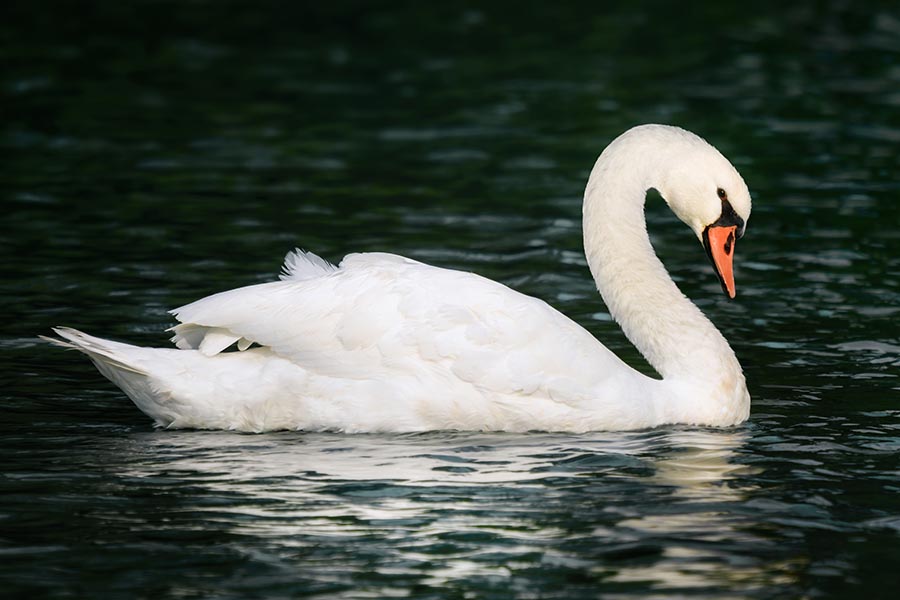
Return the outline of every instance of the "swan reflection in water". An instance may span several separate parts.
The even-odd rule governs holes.
[[[663,540],[659,560],[618,570],[608,580],[618,582],[657,581],[676,589],[719,587],[732,591],[757,592],[764,586],[784,586],[796,581],[797,565],[790,561],[773,561],[754,557],[754,554],[771,556],[775,542],[760,536],[753,509],[747,505],[755,489],[752,479],[763,471],[759,467],[742,464],[737,460],[741,449],[751,437],[746,430],[723,431],[705,430],[672,430],[665,436],[666,448],[660,448],[654,463],[655,468],[647,483],[669,486],[672,491],[667,503],[616,523],[616,534],[634,540]],[[747,548],[758,550],[751,554]]]
[[[189,473],[214,487],[216,483],[226,483],[228,490],[270,496],[273,491],[269,484],[275,477],[297,492],[329,482],[392,482],[409,486],[533,483],[564,473],[568,477],[603,474],[622,476],[602,467],[620,465],[651,467],[655,470],[649,481],[674,486],[676,494],[689,496],[701,491],[737,498],[739,492],[724,484],[748,470],[748,466],[731,462],[749,435],[743,430],[675,429],[632,433],[598,432],[580,435],[547,433],[515,434],[444,432],[417,434],[310,434],[289,432],[255,435],[208,431],[158,431],[134,434],[127,439],[127,454],[134,460],[135,474],[157,475],[159,469]]]
[[[746,430],[668,429],[633,433],[547,434],[522,435],[442,432],[412,435],[342,435],[287,433],[255,435],[192,431],[139,433],[127,438],[127,448],[117,447],[118,463],[129,463],[128,475],[180,490],[180,511],[195,511],[202,524],[204,511],[211,515],[210,527],[227,527],[264,545],[307,552],[373,553],[369,563],[402,564],[430,584],[445,585],[472,577],[504,575],[512,564],[539,566],[567,565],[609,582],[654,581],[661,589],[743,584],[789,578],[789,565],[770,564],[747,553],[748,546],[768,555],[771,543],[751,528],[752,512],[743,505],[753,490],[753,470],[738,459],[750,435]],[[336,563],[328,569],[350,568]]]

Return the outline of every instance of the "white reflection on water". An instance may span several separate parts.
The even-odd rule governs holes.
[[[662,538],[666,540],[661,559],[650,565],[638,565],[618,570],[608,580],[622,583],[652,581],[672,589],[720,586],[735,591],[750,592],[764,585],[785,585],[796,581],[795,568],[789,561],[782,564],[765,564],[746,555],[742,549],[766,547],[774,544],[750,530],[747,516],[735,509],[758,487],[753,484],[753,477],[761,473],[761,469],[736,462],[738,451],[750,440],[747,431],[674,430],[667,436],[671,449],[654,460],[656,469],[649,481],[673,487],[672,501],[679,510],[655,510],[641,516],[618,521],[617,530],[631,531],[634,539]]]
[[[276,434],[259,436],[213,432],[155,432],[131,437],[131,441],[141,446],[141,451],[150,461],[136,463],[137,474],[153,474],[157,469],[186,471],[209,482],[240,483],[244,492],[267,496],[274,491],[263,480],[282,477],[290,487],[325,482],[392,482],[419,486],[490,484],[535,480],[548,476],[539,468],[552,466],[555,459],[564,458],[558,446],[576,438],[540,434],[535,436],[447,433],[419,435],[382,435]],[[628,452],[627,445],[603,450],[607,452]]]
[[[675,429],[633,433],[595,433],[590,435],[445,433],[417,435],[340,435],[292,433],[248,435],[213,432],[156,432],[131,435],[116,451],[127,458],[128,476],[187,483],[200,490],[196,505],[187,497],[185,509],[214,515],[217,524],[282,548],[304,550],[325,545],[362,552],[373,546],[383,569],[411,569],[433,586],[474,577],[508,577],[512,566],[574,567],[610,582],[654,581],[661,589],[731,585],[747,588],[791,580],[789,565],[773,565],[742,555],[747,547],[770,547],[770,542],[749,530],[746,511],[737,510],[753,488],[754,470],[736,460],[750,436],[745,430],[720,431]],[[653,559],[613,565],[592,551],[583,556],[579,544],[590,548],[632,544],[662,547]],[[199,501],[212,495],[222,499],[209,505]]]
[[[655,460],[656,472],[652,479],[659,483],[675,486],[677,495],[684,498],[694,498],[698,500],[739,501],[745,496],[748,487],[736,488],[728,484],[742,475],[757,473],[758,469],[734,462],[739,450],[750,440],[746,430],[721,431],[699,430],[674,430],[667,435],[671,450]]]

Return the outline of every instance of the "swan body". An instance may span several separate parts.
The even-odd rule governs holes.
[[[583,222],[586,254],[592,275],[613,317],[662,378],[650,378],[629,367],[580,326],[544,302],[474,274],[435,267],[402,257],[383,253],[349,254],[337,267],[308,252],[298,251],[288,254],[281,280],[218,293],[172,311],[179,324],[171,329],[176,348],[142,348],[94,337],[70,328],[56,328],[53,343],[82,351],[160,427],[254,431],[292,429],[358,432],[439,430],[570,431],[639,429],[674,423],[731,426],[748,418],[750,401],[741,367],[724,337],[677,288],[649,244],[643,209],[647,189],[655,188],[705,245],[727,293],[734,296],[731,262],[734,240],[742,234],[751,209],[749,191],[734,167],[708,143],[683,129],[647,124],[625,132],[604,150],[594,167],[585,192]]]

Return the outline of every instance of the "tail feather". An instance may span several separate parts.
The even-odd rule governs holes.
[[[121,389],[135,404],[138,408],[153,419],[158,426],[168,427],[178,419],[178,407],[171,405],[171,396],[155,373],[159,368],[158,364],[154,367],[150,353],[181,352],[176,350],[147,349],[92,336],[72,328],[58,327],[52,329],[60,338],[39,336],[43,339],[57,346],[77,350],[87,355],[101,373]]]
[[[134,348],[128,345],[88,335],[76,329],[65,327],[56,327],[51,329],[62,339],[45,336],[38,336],[42,339],[55,345],[69,349],[75,349],[87,355],[93,360],[126,371],[139,375],[148,375],[147,371],[138,366],[133,360],[129,360],[124,349]]]
[[[51,344],[86,354],[101,373],[124,392],[140,410],[150,417],[159,426],[177,428],[188,427],[260,431],[269,428],[266,424],[271,410],[278,423],[290,424],[289,417],[301,408],[280,407],[268,400],[274,396],[287,397],[289,391],[307,386],[308,376],[305,371],[263,349],[205,355],[202,349],[187,349],[139,347],[92,336],[71,328],[59,327],[52,330],[58,337],[41,337]]]

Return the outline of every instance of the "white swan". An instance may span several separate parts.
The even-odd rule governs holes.
[[[81,350],[160,427],[259,431],[292,429],[358,432],[439,430],[569,431],[638,429],[677,423],[730,426],[748,418],[750,401],[742,370],[730,346],[712,323],[678,290],[651,247],[645,225],[644,203],[647,190],[654,187],[703,243],[728,296],[735,297],[732,264],[735,238],[742,235],[751,209],[750,193],[738,172],[715,148],[690,132],[672,126],[644,125],[625,132],[605,149],[594,166],[584,195],[583,232],[588,265],[609,311],[662,379],[650,378],[629,367],[580,326],[542,301],[471,273],[438,268],[395,255],[376,253],[347,255],[338,267],[302,250],[288,254],[281,280],[219,293],[172,311],[180,323],[172,329],[177,349],[142,348],[98,338],[67,328],[56,328],[56,344]],[[238,351],[224,352],[236,343]]]

